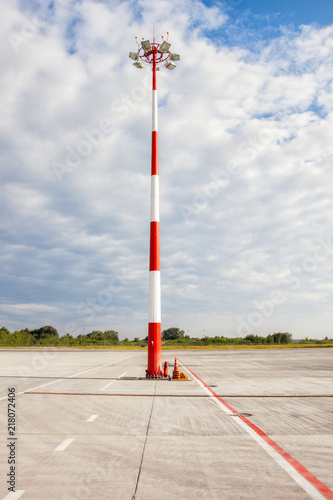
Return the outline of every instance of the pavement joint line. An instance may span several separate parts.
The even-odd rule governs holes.
[[[142,454],[140,463],[137,477],[134,492],[131,500],[135,500],[138,488],[141,473],[144,457],[147,442],[149,429],[153,411],[154,406],[155,398],[153,398],[150,415],[149,418],[146,431],[145,442],[144,442]],[[156,380],[154,391],[154,396],[156,392],[157,382]]]
[[[297,398],[329,398],[333,397],[332,395],[262,395],[264,396],[256,395],[220,395],[216,394],[216,396],[209,394],[155,394],[133,393],[95,393],[61,392],[43,392],[27,391],[22,394],[29,395],[54,395],[77,396],[108,396],[131,397],[158,397],[181,398],[210,398],[214,397],[223,398],[230,398],[228,399],[236,398],[240,399],[249,398],[257,399],[264,398],[286,398],[290,399]]]
[[[313,500],[323,500],[321,499],[333,500],[333,492],[301,464],[290,455],[264,432],[245,417],[238,416],[234,421],[243,428],[275,461]],[[195,378],[199,386],[203,388],[225,413],[231,415],[238,412],[222,399],[202,380],[193,372],[188,368],[178,359],[178,362],[183,366],[185,370],[192,374]]]
[[[4,497],[3,500],[18,500],[25,492],[25,490],[16,490],[15,492],[11,492]]]
[[[127,371],[125,372],[118,377],[113,380],[104,386],[104,387],[100,389],[98,390],[103,390],[110,386],[111,385],[117,380],[118,380],[127,373]]]
[[[59,379],[59,377],[51,376],[37,376],[17,375],[0,375],[0,378],[5,378],[5,379],[9,378],[13,378],[20,379],[20,378],[25,379]],[[117,380],[118,377],[77,377],[77,380],[110,380],[112,379]],[[63,380],[73,377],[71,376],[67,377],[62,377]]]
[[[88,422],[92,422],[99,416],[95,414],[96,415],[92,415],[85,421]]]
[[[56,447],[54,451],[65,451],[70,444],[76,439],[74,438],[68,438],[61,443],[61,444]]]
[[[134,356],[134,354],[123,358],[122,358],[113,362],[108,363],[94,368],[89,369],[79,373],[68,376],[66,379],[70,379],[82,374],[111,365],[132,357]],[[27,390],[16,393],[16,396],[27,393],[28,392],[33,391],[37,389],[51,385],[60,381],[62,381],[66,378],[60,378],[58,379],[53,381]],[[3,400],[7,399],[7,396],[0,398],[0,401]]]

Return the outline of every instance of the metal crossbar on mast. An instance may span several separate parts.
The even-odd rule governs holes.
[[[144,68],[144,63],[152,64],[152,131],[151,164],[151,192],[150,215],[150,244],[149,267],[149,304],[148,327],[148,364],[146,372],[146,378],[163,378],[161,352],[161,295],[160,272],[160,255],[159,200],[159,176],[158,153],[158,116],[157,93],[157,82],[156,73],[159,68],[159,64],[163,63],[166,68],[172,71],[176,66],[173,62],[180,60],[180,56],[169,51],[171,45],[168,41],[169,33],[167,33],[167,38],[160,43],[155,42],[155,32],[152,42],[143,39],[140,45],[136,39],[138,47],[137,52],[130,52],[129,57],[135,61],[133,65],[140,69]]]

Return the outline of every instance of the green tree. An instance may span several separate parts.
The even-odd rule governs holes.
[[[30,330],[24,329],[26,330],[16,331],[14,332],[13,337],[14,345],[23,346],[29,346],[34,344],[34,340],[32,336],[29,331]]]
[[[103,332],[99,331],[92,331],[92,332],[87,334],[87,338],[97,342],[99,341],[103,341],[104,339]]]
[[[185,333],[184,330],[180,330],[180,329],[175,327],[171,327],[171,328],[164,330],[163,329],[162,336],[163,340],[176,340],[184,338]]]
[[[75,341],[75,340],[72,335],[71,336],[68,332],[66,335],[61,337],[61,342],[63,345],[72,346],[74,345]]]
[[[280,342],[283,344],[288,344],[292,342],[292,334],[287,332],[281,334]]]
[[[291,334],[287,332],[283,333],[279,332],[280,333],[274,333],[274,343],[277,344],[286,344],[291,343],[292,339],[292,334]]]
[[[54,327],[50,326],[44,326],[38,329],[32,330],[30,332],[35,341],[51,340],[60,338],[57,331]]]
[[[11,345],[13,341],[12,336],[10,332],[6,327],[2,327],[0,331],[0,345],[6,346]]]
[[[111,330],[109,330],[104,332],[104,339],[109,342],[118,343],[119,343],[119,337],[118,332]]]

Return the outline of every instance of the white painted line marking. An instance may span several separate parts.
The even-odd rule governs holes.
[[[108,363],[104,365],[81,372],[77,373],[66,378],[69,378],[74,377],[88,372],[94,370],[117,363],[117,362],[122,361],[129,358],[133,357],[135,355],[132,355],[125,357],[110,363]]]
[[[33,391],[37,389],[51,385],[60,381],[63,381],[69,378],[72,378],[85,373],[102,368],[108,366],[109,366],[123,360],[128,359],[134,356],[134,354],[123,358],[122,358],[113,362],[93,368],[88,370],[64,377],[48,383],[35,387],[16,393],[16,395],[19,395],[24,393],[27,392]],[[0,397],[0,401],[9,398],[6,396],[1,398]]]
[[[66,448],[76,439],[74,438],[69,438],[65,440],[56,448],[55,447],[55,451],[62,451],[66,450]]]
[[[103,388],[99,389],[100,390],[104,390],[114,383],[116,381],[114,380],[104,386]],[[125,372],[118,377],[117,378],[116,380],[120,379],[123,376],[128,372]]]
[[[115,382],[115,380],[112,381],[106,385],[102,388],[98,389],[100,390],[103,390],[107,388]]]
[[[85,421],[89,422],[93,422],[98,416],[99,415],[92,415]]]
[[[11,492],[5,496],[3,500],[17,500],[24,494],[25,490],[16,490],[15,492]]]

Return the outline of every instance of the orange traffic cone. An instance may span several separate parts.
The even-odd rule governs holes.
[[[178,365],[178,361],[176,357],[175,356],[175,361],[173,373],[172,379],[175,380],[181,379],[180,378],[180,374]]]

